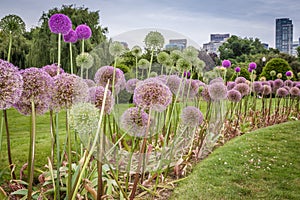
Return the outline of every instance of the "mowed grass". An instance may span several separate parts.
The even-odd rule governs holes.
[[[176,187],[170,199],[187,200],[191,199],[195,200],[200,199],[206,200],[221,199],[290,199],[300,199],[300,121],[293,121],[260,129],[236,138],[215,150],[210,156],[196,165],[192,173]]]

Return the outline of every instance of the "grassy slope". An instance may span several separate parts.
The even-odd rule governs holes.
[[[223,146],[214,151],[210,156],[195,167],[193,173],[176,188],[171,198],[180,200],[189,199],[285,199],[300,199],[300,121],[294,121],[258,130],[234,139]]]

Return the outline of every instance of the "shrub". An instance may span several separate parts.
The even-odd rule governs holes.
[[[262,74],[261,72],[260,77],[266,77],[267,80],[272,80],[272,75],[271,77],[270,73],[272,70],[276,71],[276,74],[281,73],[282,75],[282,80],[286,80],[287,78],[285,74],[288,71],[292,71],[292,69],[286,60],[285,60],[281,58],[274,58],[267,62],[267,63],[265,67],[263,67]]]

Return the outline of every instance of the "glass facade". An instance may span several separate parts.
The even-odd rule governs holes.
[[[292,20],[291,20],[288,18],[279,18],[281,19],[276,19],[276,25],[275,40],[276,48],[280,51],[285,53],[292,54],[293,48],[293,27]]]

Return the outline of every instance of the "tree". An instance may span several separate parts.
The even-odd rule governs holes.
[[[276,71],[276,74],[281,73],[282,75],[282,80],[286,80],[287,78],[285,74],[288,71],[292,71],[292,69],[287,61],[281,58],[274,58],[269,61],[268,61],[266,65],[263,69],[262,74],[261,72],[260,77],[266,77],[267,80],[271,80],[272,78],[270,74],[270,73],[272,70]]]
[[[102,28],[99,23],[99,11],[89,11],[88,8],[82,7],[76,7],[73,5],[63,5],[61,9],[55,8],[43,13],[39,21],[41,22],[41,26],[33,29],[31,31],[33,38],[33,40],[28,57],[28,66],[35,66],[40,67],[46,65],[50,63],[56,62],[57,58],[57,35],[51,33],[48,26],[48,21],[51,16],[56,13],[61,13],[69,16],[72,22],[74,30],[78,25],[83,24],[87,24],[91,28],[92,32],[92,37],[85,42],[85,51],[89,52],[96,46],[98,45],[106,39],[105,33],[107,32],[107,28]],[[69,45],[63,42],[62,43],[62,58],[61,63],[63,68],[67,71],[70,65],[69,50]],[[73,47],[73,56],[75,57],[79,54],[80,44],[76,43]]]

